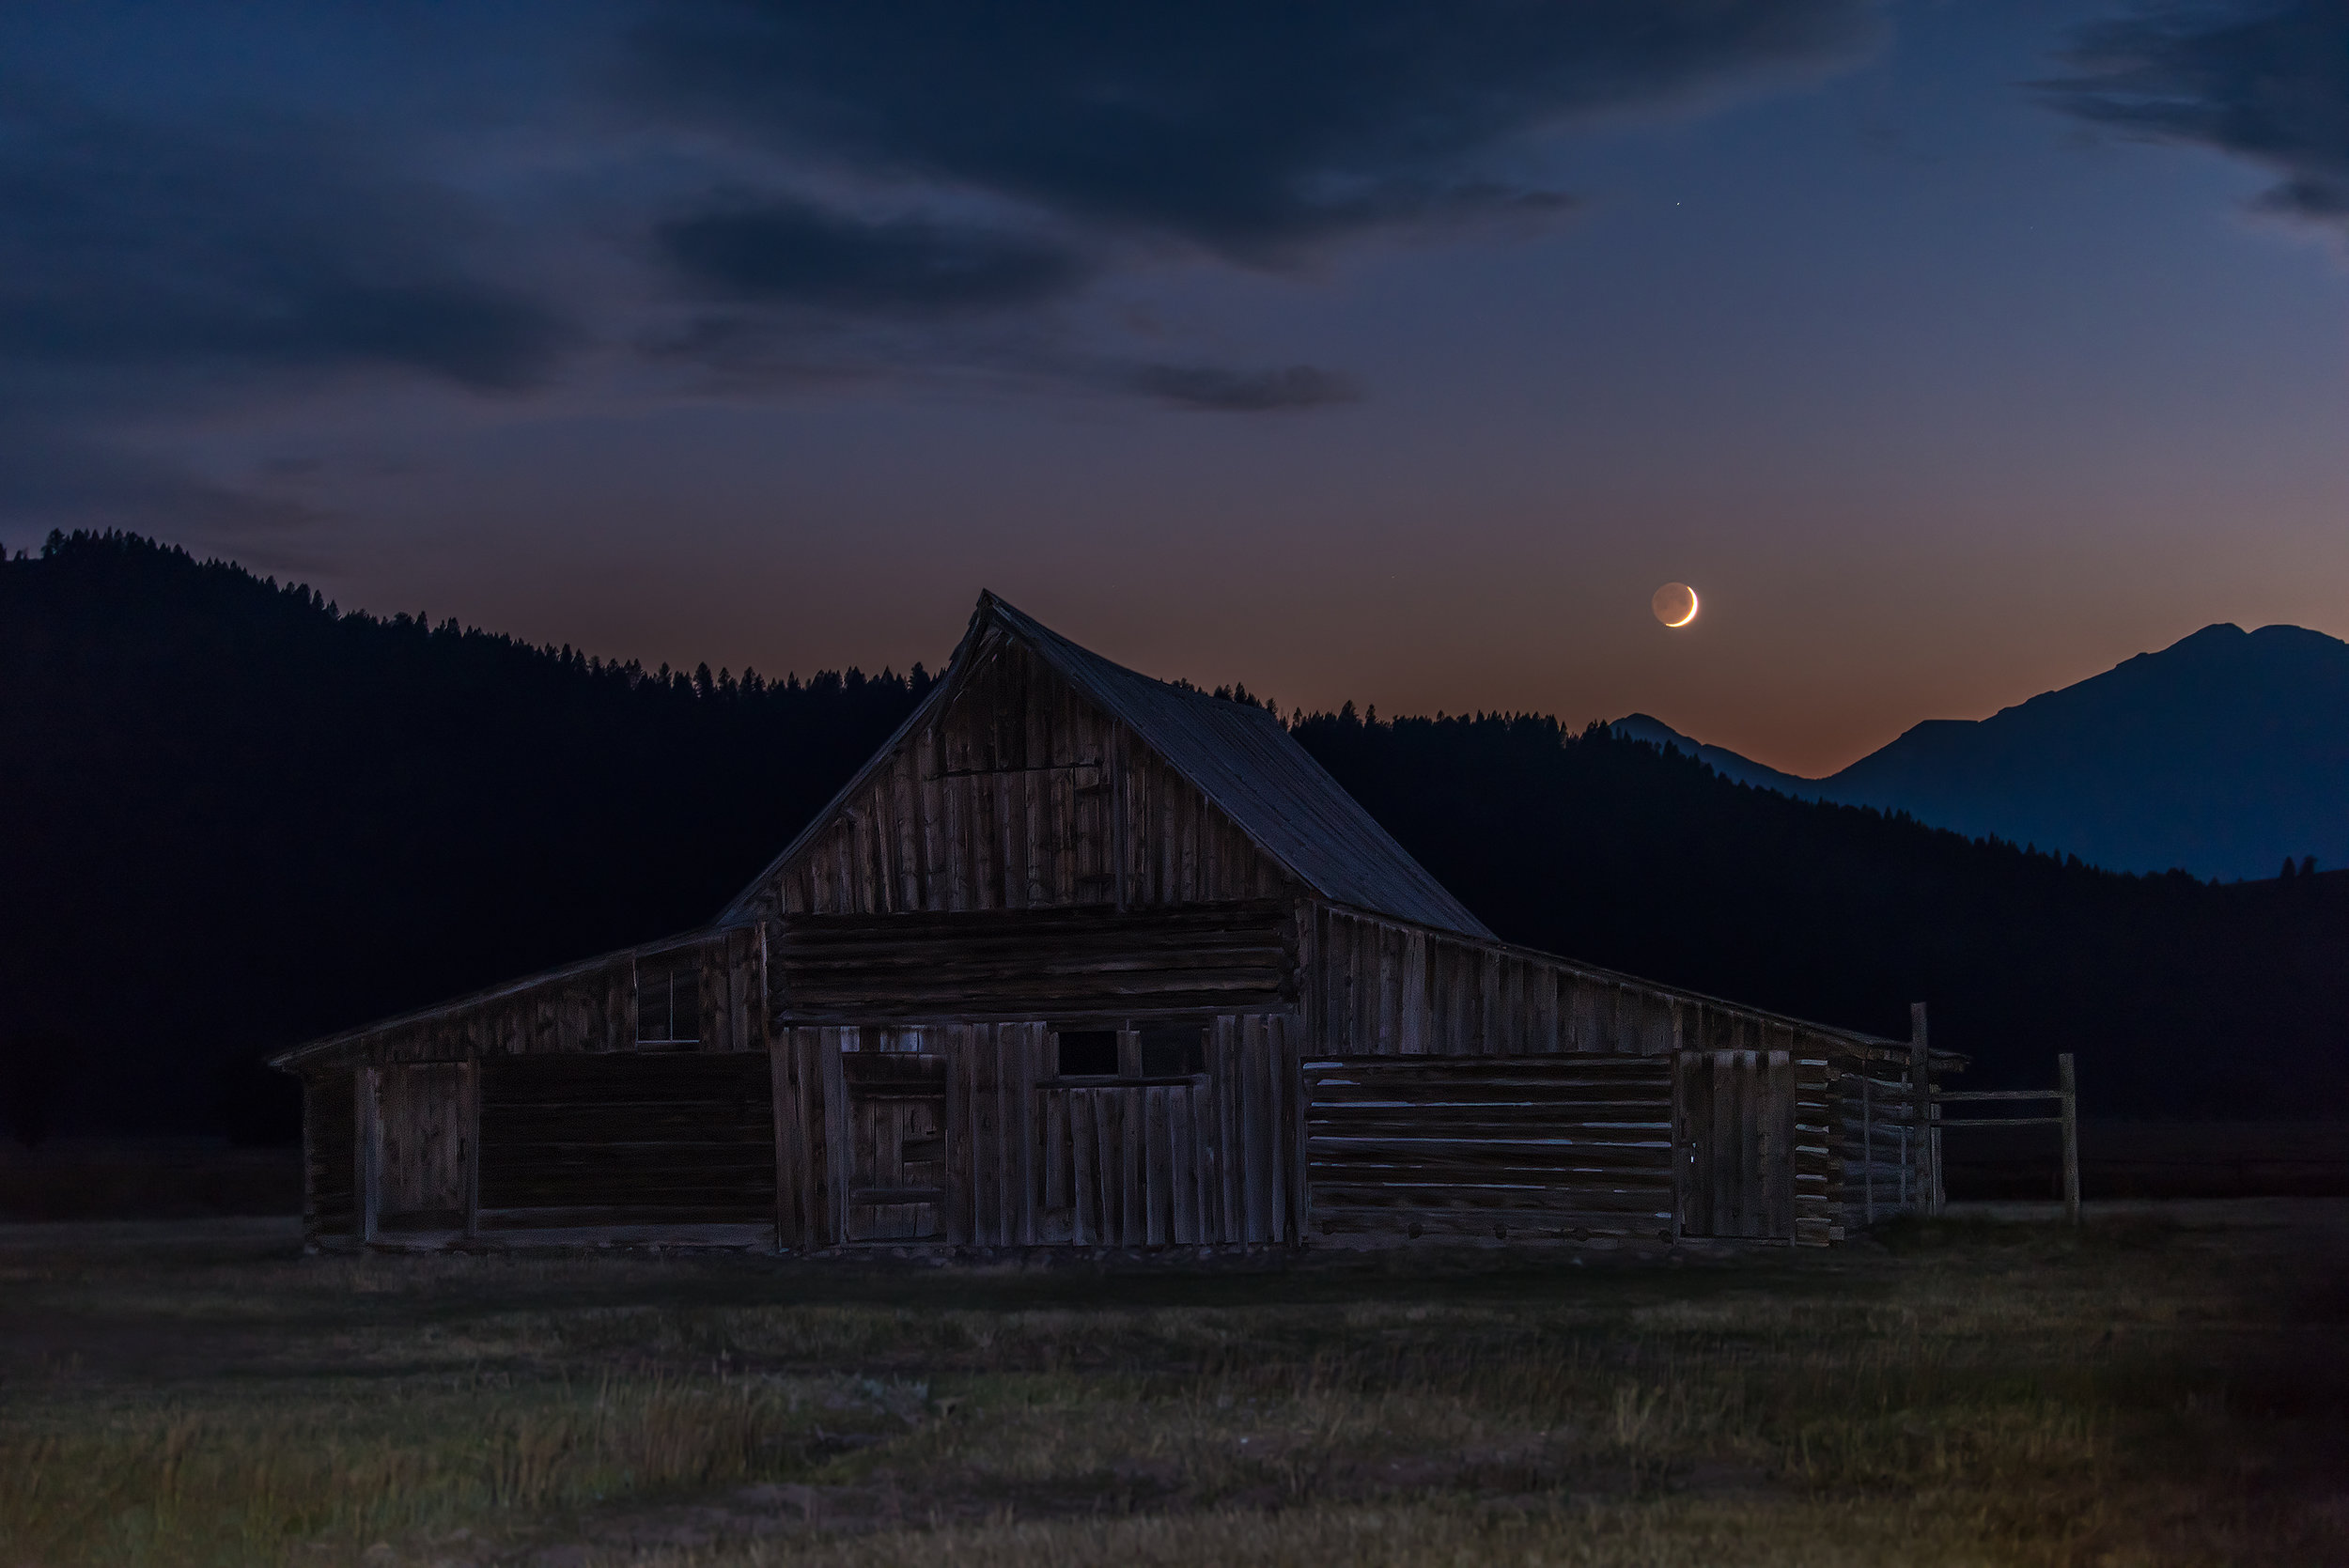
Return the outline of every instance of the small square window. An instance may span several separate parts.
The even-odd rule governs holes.
[[[1205,1026],[1196,1024],[1147,1026],[1140,1031],[1141,1073],[1147,1078],[1192,1076],[1206,1071]]]
[[[1064,1077],[1111,1077],[1119,1074],[1118,1033],[1114,1029],[1060,1031],[1057,1035],[1059,1074]]]

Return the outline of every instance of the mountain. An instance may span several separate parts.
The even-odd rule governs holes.
[[[1701,757],[1725,776],[1794,795],[1906,813],[1940,828],[2062,850],[2109,870],[2148,873],[2181,867],[2199,876],[2235,879],[2275,877],[2285,857],[2349,864],[2349,643],[2297,627],[2271,626],[2249,632],[2227,623],[2209,627],[2160,651],[2138,656],[2101,675],[1975,721],[1929,720],[1833,775],[1811,781],[1779,773],[1721,748],[1702,745],[1641,714],[1618,722],[1616,730]]]
[[[1606,726],[1618,737],[1642,741],[1687,754],[1709,766],[1720,776],[1740,783],[1804,799],[1816,799],[1820,790],[1817,782],[1766,767],[1724,747],[1701,743],[1645,713],[1635,713]]]

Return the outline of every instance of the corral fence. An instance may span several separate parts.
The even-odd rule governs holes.
[[[1932,1095],[1931,1166],[1933,1175],[1930,1212],[1940,1213],[1946,1203],[1943,1175],[1945,1168],[1940,1141],[1948,1130],[1985,1127],[2047,1126],[2060,1126],[2063,1203],[2066,1220],[2077,1227],[2081,1221],[2080,1165],[2075,1062],[2072,1052],[2057,1055],[2058,1085],[2052,1090],[1935,1091]],[[2008,1116],[1971,1115],[1958,1120],[1941,1116],[1942,1106],[1983,1102],[2054,1102],[2059,1108],[2056,1114]]]

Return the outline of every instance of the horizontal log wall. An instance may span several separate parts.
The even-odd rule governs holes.
[[[482,1231],[647,1224],[773,1223],[777,1170],[769,1058],[763,1054],[661,1052],[621,1055],[508,1058],[487,1061],[481,1070],[480,1223]]]
[[[1383,1057],[1317,1058],[1304,1063],[1306,1161],[1312,1231],[1324,1235],[1479,1235],[1499,1238],[1672,1237],[1675,1231],[1672,1059],[1589,1055],[1479,1060]]]
[[[1127,730],[999,630],[976,648],[944,707],[883,759],[831,827],[750,894],[749,911],[766,916],[1018,909],[1073,906],[1145,907],[1268,898],[1283,892],[1287,878],[1203,793],[1160,762]]]
[[[787,917],[771,939],[770,970],[779,1012],[791,1022],[1062,1017],[1160,1011],[1241,1012],[1282,1007],[1296,994],[1296,925],[1291,907],[1277,900],[1144,911],[1045,910]]]

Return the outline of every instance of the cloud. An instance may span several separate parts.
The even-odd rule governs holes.
[[[298,499],[219,481],[113,441],[90,438],[48,424],[0,422],[0,537],[16,536],[20,548],[53,528],[112,527],[241,550],[253,564],[272,569],[318,565],[313,540],[318,526],[329,520],[328,513]]]
[[[150,123],[67,102],[54,93],[8,91],[0,113],[0,367],[69,377],[110,374],[151,387],[185,371],[216,395],[272,373],[396,369],[488,392],[526,387],[545,380],[572,334],[564,316],[524,290],[489,279],[459,259],[471,240],[469,213],[448,194],[392,174],[324,128],[307,123]]]
[[[1088,262],[1070,247],[1008,231],[913,217],[871,222],[790,197],[729,205],[662,224],[656,233],[659,248],[670,265],[702,289],[731,299],[860,315],[909,318],[937,318],[1034,305],[1073,290],[1091,273]]]
[[[1284,270],[1374,233],[1549,222],[1570,204],[1535,171],[1540,135],[1584,117],[1672,101],[1833,58],[1870,33],[1877,0],[1368,0],[1344,5],[1204,0],[1097,7],[1068,0],[841,7],[786,0],[624,0],[586,11],[532,5],[450,23],[426,52],[316,8],[206,9],[125,44],[70,23],[1,18],[0,177],[0,422],[37,419],[103,443],[139,420],[210,413],[224,405],[407,379],[476,394],[544,390],[580,373],[592,345],[636,349],[610,382],[623,396],[663,396],[679,365],[727,396],[880,375],[975,373],[1233,411],[1306,408],[1356,396],[1344,375],[1305,365],[1251,370],[1189,364],[1178,347],[1120,352],[1112,312],[1081,309],[1097,282],[1148,287],[1155,270],[1200,263]],[[197,509],[243,503],[180,490]]]
[[[1357,400],[1361,392],[1353,380],[1344,375],[1304,365],[1264,370],[1243,370],[1206,365],[1156,365],[1137,366],[1122,379],[1131,389],[1173,404],[1198,410],[1249,412],[1308,408]]]
[[[1875,13],[1866,0],[1357,0],[1346,5],[1218,0],[1107,6],[1062,0],[988,7],[928,0],[884,6],[819,6],[794,0],[675,0],[657,8],[633,36],[630,80],[638,100],[665,115],[882,184],[983,193],[1112,233],[1179,241],[1245,265],[1278,265],[1308,247],[1393,225],[1446,225],[1538,203],[1548,193],[1507,176],[1505,154],[1531,134],[1579,117],[1672,100],[1764,71],[1832,58],[1868,35]]]
[[[2151,8],[2080,30],[2064,56],[2074,74],[2037,85],[2046,102],[2077,118],[2149,139],[2205,146],[2263,166],[2283,177],[2260,198],[2265,209],[2321,222],[2349,219],[2349,0],[2290,0],[2282,4]]]

